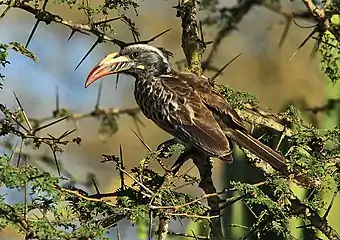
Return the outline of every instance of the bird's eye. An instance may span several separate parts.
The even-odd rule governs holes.
[[[133,52],[131,56],[134,58],[137,58],[139,55],[139,53],[137,52]]]

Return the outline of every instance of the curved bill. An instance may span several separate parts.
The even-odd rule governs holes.
[[[116,53],[112,53],[108,55],[103,59],[92,69],[87,78],[85,84],[85,88],[86,88],[94,82],[99,79],[107,75],[118,73],[131,68],[134,66],[134,62],[127,56],[122,55],[121,57],[117,51]]]

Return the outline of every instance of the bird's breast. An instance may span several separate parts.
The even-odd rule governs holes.
[[[172,112],[179,106],[175,103],[173,94],[165,89],[160,82],[155,81],[151,82],[147,81],[136,81],[134,93],[136,101],[145,116],[150,119],[154,122],[160,127],[164,130],[171,134],[175,128],[171,123],[171,116]]]

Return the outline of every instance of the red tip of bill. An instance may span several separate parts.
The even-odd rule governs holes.
[[[86,88],[90,85],[97,80],[102,77],[110,74],[109,68],[107,66],[103,65],[101,66],[97,65],[92,69],[87,78],[85,84],[85,88]]]

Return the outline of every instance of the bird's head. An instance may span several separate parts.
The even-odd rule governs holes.
[[[135,45],[130,45],[124,48],[119,52],[109,54],[104,58],[93,68],[89,74],[85,83],[85,87],[87,87],[95,81],[99,79],[104,76],[117,73],[124,73],[129,74],[136,77],[139,75],[145,74],[155,76],[157,76],[171,72],[171,68],[167,58],[162,51],[155,47],[145,44],[133,44]]]

